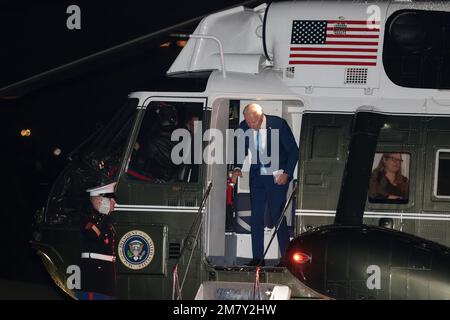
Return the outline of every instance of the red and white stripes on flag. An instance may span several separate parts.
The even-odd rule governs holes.
[[[380,23],[375,21],[369,22],[362,20],[294,20],[292,26],[291,43],[289,55],[289,65],[331,65],[354,66],[376,66],[380,32]]]

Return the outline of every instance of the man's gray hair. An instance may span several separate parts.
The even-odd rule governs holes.
[[[250,107],[254,107],[256,109],[254,110],[259,112],[257,113],[263,113],[263,111],[262,107],[258,104],[254,103],[250,103],[245,106],[243,110],[243,114],[247,114],[246,113]]]

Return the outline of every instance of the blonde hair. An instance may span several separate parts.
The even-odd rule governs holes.
[[[381,182],[379,179],[381,179],[381,177],[385,177],[386,170],[384,162],[387,158],[391,157],[392,154],[402,154],[400,153],[383,153],[383,154],[379,162],[377,167],[373,170],[371,180],[371,184],[369,187],[369,195],[375,199],[376,188],[377,184]],[[406,198],[408,197],[409,189],[409,184],[408,179],[402,173],[402,168],[400,165],[400,169],[396,172],[395,177],[394,183],[395,183],[397,187]]]

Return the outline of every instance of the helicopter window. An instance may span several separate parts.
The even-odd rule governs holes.
[[[373,169],[370,180],[368,196],[369,202],[374,203],[385,203],[404,204],[408,203],[409,195],[409,175],[410,155],[406,153],[390,152],[386,152],[382,153],[376,153],[374,158]]]
[[[450,197],[450,150],[438,150],[436,156],[435,178],[434,195],[437,197],[446,197],[446,198]]]
[[[199,179],[201,164],[201,154],[194,157],[194,149],[201,152],[202,136],[201,132],[203,103],[167,102],[158,102],[154,101],[148,106],[141,124],[139,133],[133,148],[127,171],[128,179],[144,181],[151,183],[182,182],[197,183]]]
[[[95,133],[92,137],[92,141],[88,140],[85,145],[80,147],[83,160],[93,168],[103,175],[106,179],[105,183],[111,181],[117,175],[121,159],[124,153],[131,130],[138,101],[138,99],[128,99],[127,103],[99,133]]]
[[[414,10],[402,10],[393,14],[387,21],[386,26],[384,45],[383,60],[385,71],[391,81],[400,86],[415,88],[425,88],[446,89],[450,88],[450,12]]]
[[[53,224],[68,223],[78,223],[79,219],[87,212],[90,212],[91,205],[87,196],[86,190],[93,187],[110,183],[115,179],[123,155],[130,135],[131,127],[138,102],[138,99],[128,99],[127,102],[104,128],[94,133],[77,148],[69,156],[82,162],[74,161],[65,169],[57,179],[51,192],[47,206],[45,219],[47,223]]]

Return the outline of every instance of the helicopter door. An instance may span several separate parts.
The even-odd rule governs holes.
[[[299,186],[299,193],[296,215],[297,219],[296,230],[298,234],[320,225],[333,224],[341,183],[350,137],[352,116],[347,114],[315,113],[304,113],[302,120],[302,126],[298,176]]]

